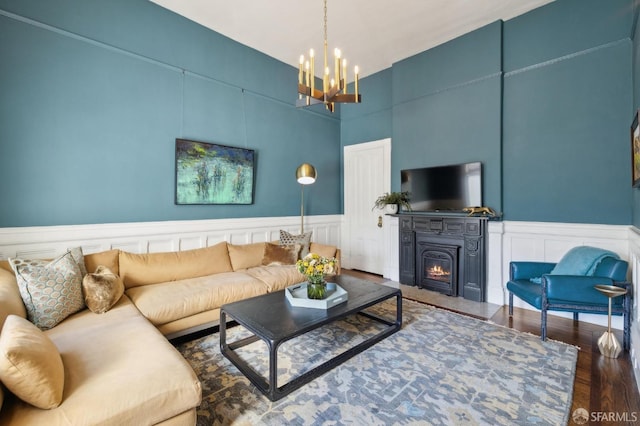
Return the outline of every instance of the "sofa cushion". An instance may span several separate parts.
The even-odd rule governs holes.
[[[158,330],[145,319],[125,295],[106,313],[97,315],[88,310],[84,310],[68,318],[57,326],[44,332],[57,347],[65,367],[64,397],[59,407],[46,411],[37,409],[18,400],[4,403],[0,424],[67,425],[152,425],[173,417],[199,406],[201,398],[200,383],[189,364]]]
[[[6,320],[0,335],[0,378],[5,386],[14,394],[23,401],[41,409],[50,409],[58,406],[62,401],[64,385],[64,366],[58,350],[51,340],[39,329],[27,320],[15,315],[10,315]]]
[[[269,292],[272,292],[282,290],[289,286],[306,281],[306,277],[297,271],[296,267],[292,265],[275,265],[271,266],[263,266],[251,268],[244,271],[248,274],[264,283],[267,287]]]
[[[248,268],[261,265],[265,249],[266,243],[262,242],[245,244],[240,245],[228,244],[228,249],[231,262],[234,271],[242,270]]]
[[[39,260],[8,259],[14,269],[20,293],[27,311],[27,318],[41,329],[48,329],[54,326],[67,317],[85,307],[81,287],[82,275],[80,267],[70,251],[50,262]]]
[[[26,318],[27,315],[25,306],[22,300],[18,287],[15,275],[11,272],[7,271],[4,267],[0,269],[0,329],[1,329],[6,318],[11,314]],[[8,262],[6,264],[8,267]]]
[[[86,306],[94,313],[101,314],[107,311],[120,299],[124,292],[124,285],[120,277],[112,273],[110,269],[100,264],[94,272],[88,274],[83,278],[82,287]]]
[[[298,235],[295,235],[283,230],[280,230],[280,245],[290,245],[299,244],[302,246],[299,254],[299,258],[303,258],[305,256],[309,253],[310,243],[312,232],[309,232]]]
[[[290,265],[295,264],[298,259],[301,248],[301,244],[297,244],[284,246],[277,244],[267,243],[266,242],[262,261],[262,265]]]
[[[85,265],[86,265],[87,272],[94,272],[99,265],[102,265],[110,269],[114,274],[119,275],[119,254],[120,250],[116,249],[110,250],[96,253],[88,254],[84,256]]]
[[[332,245],[326,245],[318,243],[312,242],[309,250],[311,253],[315,253],[323,257],[332,258],[336,256],[337,251],[337,247]]]
[[[160,325],[209,310],[218,308],[224,304],[267,293],[267,286],[260,281],[242,272],[229,272],[171,282],[161,283],[151,286],[145,286],[128,289],[126,293],[143,315],[155,325]]]
[[[119,262],[120,276],[125,284],[125,288],[130,288],[138,286],[160,283],[185,279],[232,271],[226,242],[222,242],[210,247],[176,252],[151,253],[147,254],[137,254],[120,251],[119,256]]]

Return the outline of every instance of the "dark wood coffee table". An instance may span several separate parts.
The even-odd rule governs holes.
[[[348,301],[327,310],[291,306],[286,299],[284,290],[228,304],[222,306],[220,316],[220,346],[222,354],[232,362],[254,385],[272,401],[276,401],[385,338],[399,330],[402,324],[402,293],[398,289],[347,276],[336,276],[330,280],[337,283],[348,292]],[[360,314],[387,326],[368,339],[294,378],[282,386],[277,385],[277,357],[278,347],[284,342],[327,324],[354,314]],[[254,342],[261,338],[267,345],[269,352],[269,377],[265,378],[240,357],[235,350]],[[394,297],[396,298],[396,320],[382,318],[362,310]],[[226,325],[227,315],[254,334],[229,344],[226,340]]]

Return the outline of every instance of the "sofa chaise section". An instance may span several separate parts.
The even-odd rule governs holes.
[[[85,309],[67,318],[56,326],[44,332],[58,349],[64,365],[64,388],[62,402],[58,407],[47,410],[37,408],[22,401],[5,391],[5,398],[0,415],[0,425],[32,425],[36,424],[59,425],[120,424],[162,424],[165,420],[170,424],[194,424],[201,397],[201,387],[198,379],[186,361],[158,330],[143,317],[127,296],[123,296],[118,303],[107,312],[99,315]],[[0,323],[9,315],[21,315],[20,308],[12,304],[19,296],[14,275],[0,268]]]

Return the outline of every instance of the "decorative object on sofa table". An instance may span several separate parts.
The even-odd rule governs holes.
[[[304,107],[317,104],[324,103],[327,110],[334,113],[334,103],[359,103],[361,99],[358,88],[358,76],[359,72],[358,65],[354,67],[354,94],[347,94],[347,60],[341,57],[341,52],[338,48],[334,50],[335,68],[335,73],[334,78],[330,78],[330,70],[328,64],[328,59],[327,50],[328,46],[327,37],[327,0],[324,0],[324,44],[323,48],[324,56],[323,79],[322,90],[318,90],[315,86],[315,57],[314,50],[310,48],[309,55],[309,60],[305,61],[304,55],[300,55],[298,78],[298,91],[299,95],[295,105],[298,107]]]
[[[389,211],[392,213],[397,213],[401,208],[407,211],[411,211],[412,210],[411,206],[409,202],[410,200],[408,192],[388,192],[378,197],[374,203],[372,210],[376,208],[380,209],[384,209],[391,206],[395,206],[394,211]]]
[[[296,173],[296,177],[297,181],[301,186],[301,226],[300,230],[301,234],[304,233],[304,186],[312,184],[316,181],[317,175],[316,169],[312,165],[307,163],[303,163],[297,168]]]
[[[627,293],[627,289],[611,285],[595,285],[594,288],[603,294],[608,297],[608,328],[598,340],[598,346],[601,353],[603,355],[610,358],[617,358],[620,354],[622,348],[616,337],[611,331],[612,305],[612,298],[621,296]]]
[[[298,271],[304,275],[308,279],[307,290],[307,295],[309,299],[324,299],[326,296],[327,288],[327,284],[325,280],[325,275],[332,274],[335,272],[336,262],[336,258],[326,258],[314,253],[310,253],[303,258],[297,261],[296,266]]]
[[[483,206],[474,206],[470,207],[466,207],[462,209],[464,212],[468,212],[468,216],[486,216],[495,217],[496,215],[495,211],[489,207]]]
[[[297,284],[286,288],[285,293],[286,298],[291,306],[318,309],[328,309],[348,301],[348,292],[338,284],[330,282],[326,282],[326,297],[323,299],[312,299],[308,297],[308,283]]]
[[[310,299],[325,299],[327,290],[327,284],[323,277],[316,280],[309,279],[307,286],[307,297]]]

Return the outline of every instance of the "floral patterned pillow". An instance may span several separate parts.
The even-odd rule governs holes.
[[[53,327],[69,316],[85,307],[82,291],[83,272],[79,262],[84,267],[84,261],[77,262],[78,249],[74,249],[76,256],[70,251],[51,261],[35,260],[27,260],[10,258],[9,262],[16,275],[19,290],[27,311],[27,318],[39,328],[45,330]],[[79,259],[82,259],[81,250]]]

